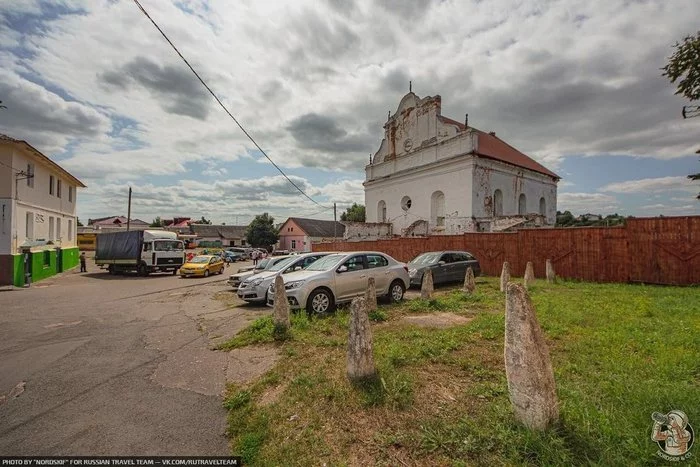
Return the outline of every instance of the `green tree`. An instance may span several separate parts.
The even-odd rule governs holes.
[[[700,181],[700,173],[695,173],[697,174],[692,174],[688,175],[688,178],[691,180],[696,181]],[[700,192],[697,196],[697,199],[700,200]]]
[[[77,225],[78,227],[82,227],[84,226],[79,219],[78,217],[77,220]]]
[[[209,220],[207,220],[203,215],[200,220],[191,222],[197,224],[206,224],[210,225],[213,223]]]
[[[256,215],[253,221],[249,225],[246,231],[246,240],[248,244],[255,248],[268,248],[273,245],[278,241],[279,237],[277,229],[274,226],[274,218],[268,215],[268,212],[261,215]]]
[[[163,223],[160,217],[158,216],[151,222],[150,227],[163,227]]]
[[[674,84],[678,81],[676,94],[680,94],[692,101],[700,99],[700,30],[694,35],[686,36],[683,41],[674,45],[675,51],[669,58],[668,63],[661,69],[664,71],[661,76],[666,76]]]
[[[365,222],[366,218],[365,206],[354,203],[351,207],[347,208],[346,211],[341,214],[341,220],[351,222]]]

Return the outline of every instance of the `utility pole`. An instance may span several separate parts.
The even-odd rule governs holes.
[[[128,204],[127,226],[127,233],[130,229],[130,221],[131,207],[132,191],[131,187],[129,187]]]
[[[336,204],[334,201],[334,242],[336,241],[337,231],[337,213]]]

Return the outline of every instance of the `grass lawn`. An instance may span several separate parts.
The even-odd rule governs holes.
[[[408,300],[398,305],[385,305],[372,314],[375,360],[382,380],[374,384],[353,387],[345,377],[349,311],[343,308],[329,317],[309,320],[304,313],[293,316],[292,339],[278,344],[284,356],[273,370],[249,386],[231,386],[223,405],[230,411],[229,433],[233,454],[242,456],[246,465],[583,465],[656,465],[665,462],[655,456],[658,447],[651,441],[652,411],[685,410],[693,427],[700,431],[700,288],[564,282],[552,286],[540,280],[529,290],[550,347],[562,417],[558,426],[546,432],[529,432],[514,421],[508,397],[503,356],[505,300],[496,278],[478,278],[476,294],[468,297],[453,288],[440,289],[432,301]],[[223,346],[229,348],[272,342],[273,323],[269,317],[260,319]],[[418,327],[411,319],[417,315],[448,313],[469,319],[441,328]],[[691,449],[695,457],[683,464],[694,465],[700,456],[700,441]]]

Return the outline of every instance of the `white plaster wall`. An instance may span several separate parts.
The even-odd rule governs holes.
[[[544,196],[546,203],[546,214],[547,224],[552,225],[556,222],[556,207],[557,187],[552,178],[542,174],[522,168],[510,166],[498,161],[483,158],[479,158],[474,169],[474,177],[472,194],[473,206],[473,215],[477,218],[491,217],[493,213],[493,195],[496,189],[500,189],[503,194],[503,216],[518,215],[518,207],[519,195],[523,192],[526,196],[526,213],[539,213],[539,199]]]
[[[24,155],[22,152],[15,150],[13,157],[13,166],[18,170],[26,171],[28,163],[33,163],[35,175],[33,181],[33,186],[27,185],[27,180],[21,180],[17,183],[15,193],[16,193],[18,202],[23,204],[29,208],[34,206],[38,209],[44,209],[65,215],[69,215],[74,216],[76,212],[77,190],[73,185],[73,196],[72,201],[69,201],[69,182],[58,173],[50,170],[34,159]],[[49,182],[51,174],[55,177],[54,184],[54,195],[49,194]],[[57,180],[61,179],[61,197],[57,197]]]
[[[19,246],[27,240],[42,240],[51,241],[56,245],[64,248],[77,246],[77,220],[75,216],[71,216],[32,206],[27,206],[19,202],[15,203],[15,223],[16,229],[13,233],[13,243],[12,248],[17,254]],[[31,212],[33,220],[33,238],[27,238],[26,234],[27,212]],[[50,236],[50,224],[52,217],[54,226],[53,231],[53,236]],[[60,219],[61,226],[60,237],[58,230],[58,219]],[[69,220],[72,224],[72,230],[69,237]]]
[[[385,200],[387,209],[387,221],[394,224],[393,234],[399,234],[417,220],[426,220],[431,222],[431,227],[435,227],[431,219],[431,196],[436,191],[442,191],[445,196],[445,218],[472,217],[472,189],[471,170],[473,158],[466,155],[426,167],[417,167],[408,172],[397,174],[389,178],[365,183],[365,203],[368,222],[378,222],[377,212],[379,200]],[[401,208],[401,201],[404,196],[410,196],[413,205],[407,212]]]
[[[0,144],[0,161],[3,164],[0,164],[0,198],[12,198],[14,195],[14,173],[11,169],[13,154],[13,150],[11,146],[4,144]]]
[[[390,237],[392,233],[392,225],[388,223],[383,223],[373,222],[367,218],[368,222],[364,223],[360,222],[343,222],[346,228],[343,239],[349,241],[373,240],[377,239]]]

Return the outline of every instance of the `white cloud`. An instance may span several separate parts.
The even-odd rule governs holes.
[[[623,193],[627,194],[632,193],[645,193],[675,191],[696,191],[698,186],[685,176],[670,176],[668,177],[650,178],[612,183],[601,187],[599,191],[604,192]]]
[[[597,214],[610,214],[616,212],[619,208],[618,200],[614,196],[598,193],[562,193],[558,195],[557,209],[561,211],[569,210],[574,214],[592,213]]]

